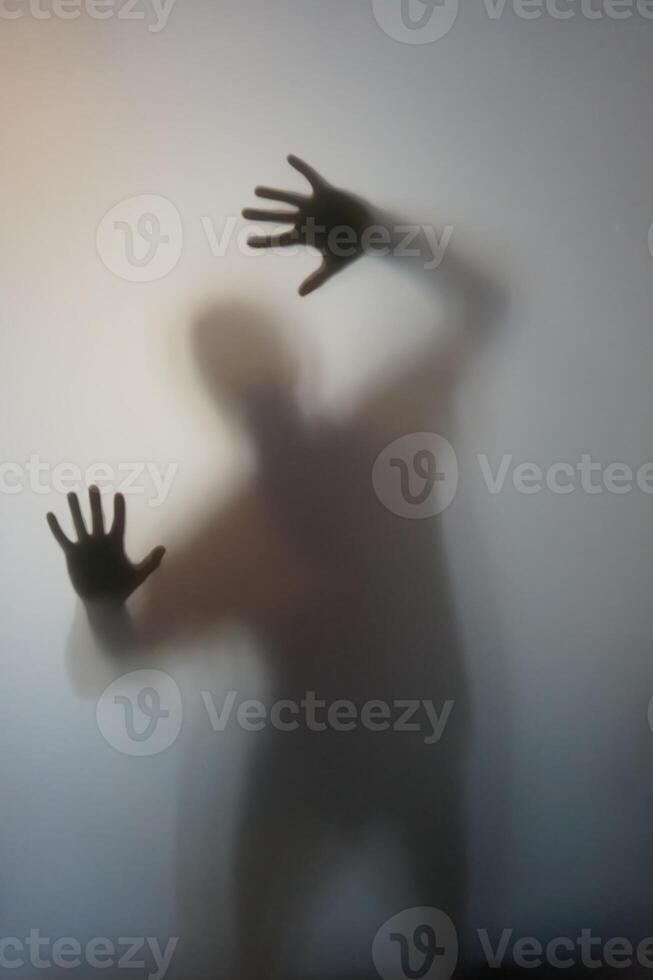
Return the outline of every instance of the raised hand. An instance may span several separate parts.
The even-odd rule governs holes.
[[[258,197],[286,204],[295,209],[278,211],[253,208],[244,209],[241,215],[248,220],[293,225],[291,230],[271,235],[250,237],[248,244],[254,248],[281,248],[300,244],[316,248],[322,255],[322,265],[304,281],[299,289],[299,295],[305,296],[317,289],[333,276],[362,255],[362,237],[371,220],[371,208],[362,199],[330,185],[320,174],[298,157],[291,155],[287,161],[306,178],[312,187],[312,195],[307,195],[264,187],[257,187],[255,192]]]
[[[78,541],[73,542],[64,534],[56,517],[51,512],[46,517],[52,533],[64,552],[70,577],[76,592],[84,601],[123,603],[159,566],[166,550],[162,547],[155,548],[140,564],[134,564],[127,558],[124,548],[125,518],[125,501],[122,494],[116,494],[114,502],[114,519],[110,531],[105,532],[100,493],[98,487],[91,487],[89,493],[92,525],[90,534],[85,525],[77,495],[73,493],[68,495],[68,501]]]

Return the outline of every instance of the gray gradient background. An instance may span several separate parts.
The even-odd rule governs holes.
[[[306,301],[294,291],[316,259],[211,255],[199,218],[237,215],[257,183],[298,186],[283,160],[288,151],[303,155],[334,180],[417,220],[454,225],[457,250],[483,253],[510,290],[510,314],[456,395],[456,443],[462,488],[443,521],[474,698],[475,724],[469,791],[471,924],[544,936],[593,928],[606,936],[646,928],[651,899],[653,740],[645,716],[653,689],[651,661],[652,499],[637,491],[621,496],[487,494],[477,472],[476,453],[548,464],[589,452],[602,463],[651,461],[653,263],[646,241],[653,214],[650,21],[522,20],[509,8],[494,22],[480,3],[464,3],[453,31],[433,45],[400,44],[380,30],[367,0],[178,0],[164,31],[149,34],[146,22],[1,20],[0,267],[2,271],[2,457],[20,462],[35,453],[54,463],[152,459],[181,465],[166,507],[153,510],[138,498],[129,501],[129,549],[135,555],[183,533],[188,516],[231,485],[240,464],[238,440],[200,390],[187,346],[194,307],[208,299],[253,293],[309,339],[324,360],[324,400],[337,409],[429,329],[433,312],[418,289],[367,262]],[[212,898],[218,902],[242,751],[240,735],[216,736],[190,711],[179,741],[163,755],[144,760],[122,757],[101,740],[92,699],[76,691],[65,661],[77,605],[44,520],[46,510],[64,511],[64,497],[26,492],[1,499],[2,775],[0,934],[22,937],[33,927],[51,936],[177,935],[178,826],[184,818],[194,830],[198,850],[185,869],[189,884],[207,854],[216,874]],[[95,251],[95,230],[105,211],[124,198],[147,192],[174,200],[184,220],[185,246],[179,266],[161,282],[134,285],[108,273]],[[331,883],[316,897],[315,936],[374,915],[374,873],[362,854],[333,866],[341,901],[329,902]],[[223,637],[173,670],[190,691],[207,682],[216,693],[255,676],[255,657],[244,639]],[[203,801],[221,815],[223,832],[202,838]],[[220,929],[228,935],[228,897]]]

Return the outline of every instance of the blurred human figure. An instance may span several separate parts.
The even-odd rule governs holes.
[[[302,351],[288,349],[271,318],[242,303],[208,310],[197,321],[194,336],[201,371],[221,405],[239,420],[254,451],[255,474],[167,560],[159,574],[149,578],[132,622],[142,645],[149,649],[205,635],[222,622],[241,622],[257,633],[267,654],[270,704],[377,704],[395,722],[408,705],[431,705],[432,717],[445,721],[441,731],[419,725],[337,725],[307,722],[270,726],[256,735],[239,814],[234,876],[236,895],[235,975],[245,980],[294,974],[287,947],[304,935],[322,878],[343,853],[371,841],[392,841],[402,872],[381,845],[374,854],[378,872],[387,875],[386,919],[405,907],[434,906],[447,912],[461,932],[464,925],[466,870],[462,799],[468,714],[468,698],[437,519],[427,523],[402,519],[384,508],[372,488],[372,470],[379,453],[397,437],[439,427],[462,363],[468,326],[484,327],[497,313],[496,296],[477,274],[448,254],[438,271],[424,269],[429,242],[420,240],[409,259],[396,258],[446,295],[455,322],[445,345],[435,341],[397,376],[376,386],[345,420],[303,405]],[[392,247],[398,225],[355,196],[332,187],[310,167],[293,156],[289,161],[311,181],[311,196],[258,187],[259,197],[281,201],[294,211],[245,210],[245,218],[291,224],[291,231],[255,238],[251,244],[260,248],[308,244],[322,252],[322,265],[299,289],[307,296],[365,253],[364,234],[372,224],[385,229]],[[90,607],[95,626],[161,563],[162,549],[156,549],[139,567],[126,563],[116,545],[125,522],[119,497],[114,531],[103,537],[98,495],[91,491],[94,548],[85,539],[77,502],[70,500],[80,541],[77,552],[50,515],[51,529],[65,550],[74,587]],[[349,973],[367,974],[372,937],[363,929],[354,949],[339,950]],[[340,228],[348,229],[347,253],[332,246]],[[198,950],[195,976],[214,976]],[[319,972],[319,955],[308,965]]]

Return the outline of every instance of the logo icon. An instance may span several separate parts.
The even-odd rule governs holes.
[[[455,927],[450,917],[439,909],[427,907],[418,907],[404,910],[384,923],[377,933],[373,942],[372,953],[374,965],[382,980],[449,980],[455,970],[458,959],[458,940]]]
[[[373,467],[372,480],[377,497],[386,508],[397,516],[409,519],[427,519],[442,513],[453,501],[458,487],[458,463],[454,449],[446,439],[434,433],[415,433],[400,438],[386,447],[378,457]]]
[[[118,277],[131,282],[150,282],[161,279],[170,273],[178,264],[183,250],[183,228],[180,214],[175,205],[164,197],[153,195],[141,195],[120,202],[108,211],[102,219],[97,229],[96,244],[98,253],[105,266]]]
[[[137,670],[124,675],[111,683],[102,694],[97,704],[96,719],[101,734],[110,745],[122,754],[141,757],[159,754],[167,749],[178,738],[183,719],[183,708],[180,690],[173,678],[165,672],[157,670]]]
[[[372,0],[374,15],[379,25],[388,36],[400,42],[410,44],[429,44],[441,39],[451,30],[455,23],[459,12],[459,0]]]

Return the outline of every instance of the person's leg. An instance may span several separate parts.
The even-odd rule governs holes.
[[[283,972],[284,978],[290,973],[287,963],[282,972],[282,959],[292,943],[292,954],[301,948],[315,886],[316,866],[320,866],[324,835],[328,833],[318,795],[312,787],[313,777],[310,771],[302,768],[303,759],[294,754],[286,738],[285,748],[280,738],[276,751],[267,751],[254,766],[241,810],[236,841],[234,893],[236,897],[234,972],[235,980],[273,980]]]

